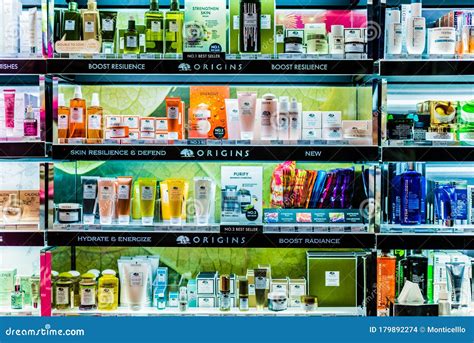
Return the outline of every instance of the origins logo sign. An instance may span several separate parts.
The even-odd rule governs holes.
[[[212,246],[221,245],[225,245],[240,246],[245,245],[247,241],[245,236],[239,237],[241,236],[211,236],[187,236],[181,235],[176,238],[177,245],[208,245]]]

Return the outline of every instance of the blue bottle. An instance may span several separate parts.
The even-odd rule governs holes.
[[[455,185],[450,182],[435,182],[434,193],[434,199],[435,201],[434,206],[435,222],[442,225],[449,226],[453,226],[456,218],[456,198]]]
[[[401,194],[401,207],[400,224],[405,225],[417,225],[422,223],[422,208],[423,186],[423,175],[415,170],[413,164],[409,164],[408,170],[403,173],[400,178]]]

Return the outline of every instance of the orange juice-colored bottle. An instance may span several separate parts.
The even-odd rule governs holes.
[[[80,86],[75,86],[74,98],[70,100],[69,130],[68,134],[69,138],[86,138],[86,101],[82,97],[82,92]]]
[[[64,94],[60,93],[59,95],[58,93],[58,119],[57,123],[58,129],[58,139],[65,139],[68,137],[69,121],[69,117],[70,111],[69,107],[65,106]]]
[[[103,109],[100,105],[99,98],[99,93],[93,93],[92,96],[91,106],[87,108],[87,138],[92,139],[99,139],[103,138],[103,126],[102,122],[103,114]]]
[[[377,307],[378,311],[386,311],[389,307],[390,302],[394,302],[395,297],[396,283],[396,257],[391,255],[390,255],[388,251],[382,251],[382,255],[377,257]]]

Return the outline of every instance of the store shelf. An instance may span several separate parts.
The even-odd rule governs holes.
[[[8,307],[0,307],[0,316],[39,316],[40,314],[40,310],[28,306],[22,309],[12,309]]]
[[[379,148],[374,146],[336,146],[326,145],[322,146],[312,145],[303,146],[277,145],[217,145],[219,142],[214,142],[216,145],[130,145],[125,144],[121,145],[52,145],[52,157],[56,160],[151,160],[164,161],[169,160],[192,161],[282,161],[288,160],[309,161],[350,162],[379,161]]]
[[[44,142],[30,142],[8,141],[0,141],[0,158],[41,158],[46,156],[47,152],[48,144]]]
[[[416,146],[407,146],[403,147],[382,147],[382,160],[386,162],[395,162],[399,161],[406,162],[414,161],[425,162],[474,162],[474,146],[422,146],[424,147]]]
[[[107,59],[103,58],[79,59],[56,58],[47,60],[47,73],[68,75],[87,74],[191,74],[205,75],[233,74],[239,75],[246,74],[299,74],[322,75],[365,75],[373,73],[373,60],[307,59],[276,59],[272,60],[262,59],[233,59],[183,60],[138,58],[130,59],[121,58]]]
[[[395,59],[391,60],[379,60],[379,72],[382,77],[400,77],[404,76],[403,81],[406,82],[411,82],[415,80],[420,81],[415,77],[422,76],[465,76],[474,76],[474,60],[450,59],[442,60],[402,59],[398,60]],[[430,78],[425,78],[424,82],[430,82]],[[453,78],[452,82],[458,82],[463,80],[454,80]]]
[[[240,226],[235,227],[240,231],[234,232],[206,232],[184,231],[180,232],[128,231],[122,231],[90,230],[86,231],[70,230],[50,230],[47,234],[47,241],[49,246],[133,246],[156,247],[214,247],[255,248],[339,248],[370,249],[375,248],[375,234],[360,232],[353,233],[347,232],[332,233],[326,232],[304,233],[297,232],[287,233],[276,232],[272,233],[266,233],[258,232],[259,227],[252,227],[254,232],[243,233]]]
[[[162,310],[158,310],[155,308],[148,308],[138,311],[134,311],[128,308],[120,308],[115,311],[105,311],[93,310],[89,311],[71,310],[53,310],[52,315],[55,316],[233,316],[231,317],[240,316],[278,316],[278,317],[293,316],[364,316],[365,312],[363,308],[355,307],[322,307],[310,312],[306,312],[299,308],[289,308],[284,311],[275,312],[267,309],[259,311],[252,309],[248,311],[241,311],[237,308],[233,308],[229,311],[221,311],[217,308],[189,308],[183,312],[176,308],[169,308]]]
[[[474,234],[456,234],[448,233],[426,234],[400,234],[390,233],[388,234],[377,234],[377,249],[456,249],[465,250],[474,249]]]
[[[0,246],[39,246],[41,247],[45,245],[45,236],[44,232],[40,231],[22,231],[18,230],[14,231],[7,231],[2,228],[0,231]]]
[[[46,60],[42,59],[28,58],[11,58],[7,59],[0,59],[0,75],[35,75],[46,74]]]

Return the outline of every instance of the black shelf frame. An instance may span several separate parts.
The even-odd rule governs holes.
[[[443,234],[439,233],[433,234],[388,234],[376,234],[376,241],[377,249],[383,250],[388,249],[425,249],[460,250],[470,250],[474,249],[474,234],[469,235],[465,234]]]
[[[474,162],[474,146],[429,146],[423,147],[417,146],[407,147],[382,147],[382,161],[385,162]]]
[[[25,246],[24,247],[30,246],[34,246],[41,247],[45,246],[45,231],[20,231],[22,230],[6,231],[0,230],[0,247],[8,247],[6,246],[15,247]]]

